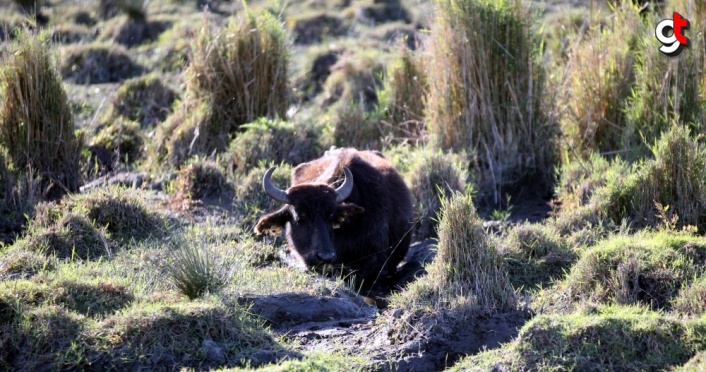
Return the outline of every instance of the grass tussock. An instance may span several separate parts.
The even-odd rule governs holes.
[[[285,45],[285,33],[279,21],[270,13],[264,12],[256,14],[249,13],[233,19],[217,30],[206,24],[197,35],[193,45],[189,66],[185,69],[186,93],[182,105],[164,124],[163,136],[168,138],[166,148],[157,150],[160,154],[166,149],[168,160],[174,165],[179,165],[189,156],[195,154],[209,155],[215,151],[222,151],[227,148],[230,138],[242,124],[253,122],[259,118],[285,117],[288,91],[287,78],[288,52]]]
[[[190,199],[188,200],[218,199],[228,200],[234,196],[234,188],[228,181],[222,169],[216,162],[210,161],[193,161],[180,170],[176,180],[177,198]]]
[[[28,172],[16,172],[8,168],[3,149],[0,146],[0,242],[13,242],[26,226],[27,222],[27,216],[33,216],[36,204],[45,198],[46,194],[41,177],[36,175],[33,169],[29,167]]]
[[[34,228],[38,230],[50,228],[70,215],[75,215],[88,222],[97,229],[104,230],[107,238],[121,245],[125,245],[133,241],[141,241],[149,239],[162,237],[167,231],[167,223],[164,217],[148,208],[136,190],[120,187],[111,186],[103,189],[96,189],[90,193],[73,195],[63,200],[58,204],[44,205],[39,208],[32,222]]]
[[[177,93],[172,89],[166,85],[158,75],[151,74],[125,81],[115,93],[111,100],[108,112],[106,116],[109,118],[114,118],[123,117],[139,123],[142,128],[151,127],[165,120],[167,116],[171,113],[171,107],[173,103],[177,98]]]
[[[167,276],[172,284],[183,294],[192,300],[201,296],[208,292],[212,292],[220,288],[225,285],[228,274],[225,265],[219,261],[217,253],[212,250],[207,244],[203,243],[199,244],[194,242],[183,242],[172,249],[170,259],[165,267]]]
[[[56,269],[56,261],[44,254],[29,250],[24,249],[19,245],[14,245],[0,251],[2,254],[2,259],[0,259],[0,280],[18,279],[31,277],[43,271],[50,271]]]
[[[516,301],[515,295],[499,254],[493,242],[486,233],[474,207],[471,196],[455,193],[450,199],[443,201],[439,223],[438,252],[436,258],[427,268],[428,275],[411,284],[403,293],[393,299],[393,306],[398,306],[405,310],[416,310],[425,309],[432,312],[445,309],[465,313],[488,314],[514,308]]]
[[[142,159],[144,152],[144,144],[145,140],[139,123],[125,118],[119,117],[99,129],[98,133],[91,138],[88,143],[89,150],[99,155],[99,159],[103,164],[109,168],[115,168],[113,163],[123,163],[130,164]],[[110,153],[110,157],[106,156]]]
[[[704,319],[681,320],[637,307],[613,306],[599,307],[596,311],[561,315],[539,315],[523,326],[517,338],[499,349],[487,351],[463,359],[452,370],[474,371],[498,369],[539,370],[604,370],[619,367],[629,370],[665,370],[685,363],[700,350],[706,347],[706,324]]]
[[[548,297],[539,299],[544,305],[562,311],[573,308],[576,304],[607,304],[611,303],[626,304],[638,304],[657,309],[670,309],[682,286],[703,273],[703,263],[706,256],[706,240],[683,233],[676,233],[664,231],[655,233],[640,233],[633,235],[618,235],[610,238],[583,252],[564,280],[553,290],[547,293]]]
[[[143,73],[144,67],[137,63],[123,47],[114,44],[96,43],[90,44],[78,44],[67,46],[62,50],[59,68],[61,75],[66,81],[78,84],[96,84],[118,82],[135,77]]]
[[[524,223],[513,226],[501,240],[499,248],[500,252],[503,257],[513,287],[518,288],[532,289],[548,285],[553,281],[562,278],[576,259],[576,254],[567,246],[567,242],[559,234],[556,228],[549,225],[543,225],[531,223]]]
[[[117,43],[127,48],[131,48],[142,44],[146,44],[156,41],[162,33],[171,27],[173,23],[172,19],[161,18],[141,19],[135,19],[129,16],[117,17],[105,23],[98,40],[105,42]]]
[[[261,329],[239,309],[226,306],[222,304],[199,301],[175,304],[140,304],[108,318],[97,327],[85,333],[86,342],[102,352],[99,359],[111,365],[121,365],[125,367],[150,360],[154,363],[165,363],[173,366],[192,367],[210,365],[214,366],[226,364],[226,356],[234,356],[241,352],[257,349],[274,349],[276,345],[269,335]],[[215,353],[210,350],[215,349]]]
[[[327,113],[321,120],[332,127],[332,133],[336,147],[351,147],[361,149],[370,149],[374,150],[378,149],[382,146],[384,134],[379,117],[378,113],[374,112],[367,112],[363,104],[345,100],[341,100],[330,107]]]
[[[706,276],[703,275],[696,279],[689,285],[682,288],[678,295],[674,298],[672,306],[672,311],[677,314],[689,316],[698,316],[704,314],[704,310],[706,309]]]
[[[79,166],[79,159],[82,140],[74,133],[75,129],[70,106],[49,45],[48,33],[34,34],[28,31],[20,32],[18,39],[4,56],[0,73],[0,95],[3,99],[0,108],[0,142],[7,148],[7,158],[11,163],[13,168],[22,173],[26,173],[28,169],[33,169],[42,179],[44,193],[51,192],[52,196],[59,196],[67,192],[77,191],[81,181]]]
[[[228,151],[224,156],[224,160],[230,173],[245,174],[263,162],[278,163],[283,162],[295,165],[317,158],[324,150],[329,148],[331,144],[328,135],[324,133],[324,128],[320,125],[313,122],[290,122],[277,119],[273,120],[263,118],[251,123],[242,125],[244,132],[238,134],[236,138],[231,141]]]
[[[531,26],[532,17],[527,6],[516,0],[491,1],[481,0],[468,1],[440,0],[434,3],[436,17],[432,27],[432,35],[428,74],[429,90],[426,102],[427,129],[436,148],[470,151],[477,154],[475,161],[478,175],[477,183],[481,196],[489,197],[495,203],[500,203],[503,188],[532,175],[549,186],[555,161],[556,125],[543,111],[544,72],[539,60],[539,41]],[[535,189],[541,192],[541,182],[535,182]],[[479,30],[479,24],[487,25]]]
[[[331,38],[346,35],[350,26],[346,20],[341,17],[324,13],[315,13],[313,14],[307,14],[287,19],[287,23],[293,35],[294,43],[299,44],[311,44],[320,42],[325,38]]]
[[[95,228],[91,222],[82,215],[74,213],[68,213],[55,223],[45,228],[31,226],[26,237],[15,243],[21,248],[48,256],[52,256],[60,259],[83,260],[97,259],[101,257],[109,257],[113,255],[111,244],[106,238],[103,231]]]
[[[706,230],[706,216],[703,211],[706,207],[703,197],[706,193],[706,180],[703,175],[706,174],[706,151],[699,140],[691,137],[685,125],[674,123],[652,148],[654,159],[645,161],[641,164],[633,167],[633,171],[609,184],[597,197],[602,197],[607,201],[612,218],[617,221],[622,218],[626,218],[635,226],[664,226],[668,228],[695,228],[700,231]]]
[[[469,178],[468,167],[463,156],[459,156],[452,153],[445,154],[441,152],[428,149],[424,149],[410,153],[411,162],[408,173],[408,184],[415,201],[415,219],[416,223],[415,236],[417,240],[435,236],[438,219],[437,215],[441,209],[444,199],[450,198],[457,192],[466,192],[466,188],[471,185],[467,184]]]

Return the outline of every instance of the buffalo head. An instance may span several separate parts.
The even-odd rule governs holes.
[[[263,187],[268,196],[284,204],[281,208],[260,218],[255,228],[257,234],[278,235],[284,227],[287,242],[293,254],[308,267],[317,266],[325,264],[337,264],[339,256],[336,250],[334,235],[334,230],[349,222],[351,217],[364,211],[362,207],[352,203],[344,203],[355,187],[352,173],[347,167],[343,167],[345,178],[343,183],[337,189],[325,183],[309,182],[294,185],[285,191],[272,184],[271,177],[275,167],[267,170],[263,178]]]

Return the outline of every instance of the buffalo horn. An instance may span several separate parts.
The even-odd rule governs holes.
[[[271,180],[271,176],[274,171],[277,167],[270,167],[266,172],[263,178],[263,187],[267,195],[273,199],[277,201],[282,203],[289,204],[289,198],[286,191],[280,189],[273,184]]]
[[[351,193],[353,189],[354,179],[353,181],[353,176],[351,172],[347,167],[343,166],[343,170],[345,174],[345,178],[343,184],[336,189],[337,199],[336,197],[336,202],[339,203],[345,200]]]

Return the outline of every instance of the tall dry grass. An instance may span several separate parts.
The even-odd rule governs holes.
[[[613,154],[627,152],[635,143],[635,132],[625,118],[625,107],[635,83],[635,67],[638,41],[645,40],[645,26],[642,22],[638,8],[629,1],[622,1],[613,11],[610,23],[607,26],[594,21],[583,40],[571,50],[567,63],[565,81],[558,97],[558,105],[562,111],[560,122],[565,141],[564,146],[570,157],[586,159],[593,152]]]
[[[494,202],[500,202],[503,187],[515,183],[528,176],[538,176],[545,181],[551,181],[555,159],[556,124],[543,113],[544,72],[539,61],[540,43],[533,30],[530,10],[521,0],[435,0],[434,5],[436,17],[432,26],[428,74],[429,92],[426,103],[427,126],[435,146],[442,149],[465,150],[476,157],[479,191],[491,197]]]
[[[44,190],[54,196],[78,190],[81,178],[79,166],[79,159],[82,141],[76,134],[73,118],[61,77],[57,69],[50,45],[50,39],[47,33],[37,34],[25,31],[20,33],[11,48],[4,56],[0,76],[0,141],[7,149],[8,158],[13,168],[24,174],[30,168],[45,180]]]
[[[240,125],[252,122],[261,117],[273,118],[286,116],[288,85],[287,75],[288,53],[285,32],[281,23],[271,13],[263,12],[257,14],[249,12],[233,19],[216,30],[206,23],[195,38],[189,64],[184,72],[186,91],[183,101],[158,132],[157,151],[160,157],[166,155],[172,165],[180,165],[190,156],[196,154],[208,155],[227,148],[231,136],[235,134]]]

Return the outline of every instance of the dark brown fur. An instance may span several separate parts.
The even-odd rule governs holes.
[[[289,247],[294,255],[308,267],[315,267],[324,264],[342,265],[353,271],[356,278],[366,286],[370,286],[385,276],[394,274],[397,266],[407,252],[411,241],[412,205],[410,193],[404,181],[391,164],[378,152],[349,149],[334,149],[326,152],[323,157],[297,166],[292,173],[292,185],[287,191],[291,203],[260,218],[256,228],[257,233],[277,234],[284,227]],[[344,177],[343,166],[350,168],[354,181],[353,192],[341,203],[335,204],[336,193],[335,189]],[[339,224],[339,228],[332,227]]]

